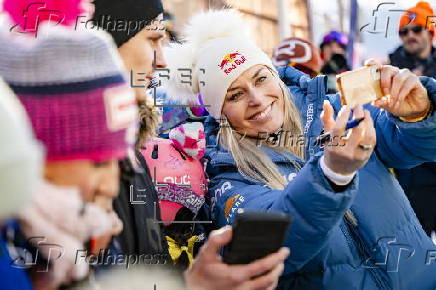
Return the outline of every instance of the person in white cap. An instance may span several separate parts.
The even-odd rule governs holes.
[[[168,95],[183,96],[186,102],[200,92],[210,114],[205,126],[208,148],[206,152],[209,162],[207,170],[210,178],[209,196],[213,219],[220,226],[234,223],[239,208],[282,212],[292,216],[294,220],[283,245],[292,249],[277,289],[433,289],[436,283],[435,277],[436,263],[426,263],[427,252],[436,249],[423,230],[402,190],[387,168],[393,165],[405,167],[436,159],[436,116],[433,109],[436,98],[436,80],[429,78],[420,79],[409,71],[377,63],[381,78],[381,86],[389,92],[391,97],[378,100],[373,106],[357,107],[341,106],[339,95],[326,95],[325,76],[312,78],[290,66],[275,70],[269,57],[246,36],[242,19],[234,10],[211,11],[194,16],[185,32],[185,43],[171,47],[166,55],[170,71],[174,73],[166,84]],[[191,68],[193,73],[193,86],[181,83],[176,67]],[[321,149],[309,138],[320,135],[323,128],[334,138]],[[365,119],[345,136],[346,124],[351,116]],[[399,245],[408,251],[407,261],[398,255],[386,260],[388,256],[398,252]]]
[[[25,206],[31,201],[31,195],[34,187],[39,183],[42,178],[43,152],[33,135],[30,123],[23,108],[16,97],[2,79],[0,79],[0,136],[2,141],[0,145],[0,185],[1,189],[0,198],[0,230],[3,230],[4,225],[8,219],[12,218]],[[8,249],[7,244],[2,234],[0,234],[0,272],[2,289],[31,289],[30,279],[27,276],[25,269],[10,266],[13,262]]]

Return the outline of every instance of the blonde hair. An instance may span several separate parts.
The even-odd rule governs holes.
[[[157,136],[156,132],[159,125],[162,121],[158,109],[154,105],[153,101],[150,96],[146,95],[145,100],[139,107],[139,130],[135,147],[138,150],[142,149],[145,142],[150,139]]]
[[[281,174],[279,170],[266,153],[261,150],[254,140],[248,138],[229,126],[226,118],[224,116],[218,135],[220,144],[232,154],[239,172],[243,175],[253,178],[265,184],[274,189],[283,189],[287,185],[287,181]],[[268,68],[279,83],[284,99],[284,122],[281,130],[286,134],[291,133],[291,137],[298,137],[303,136],[303,131],[299,113],[291,97],[289,90],[279,77],[276,72]],[[304,160],[304,146],[298,142],[281,142],[272,146],[266,143],[267,146],[286,157],[288,157],[286,153],[289,152]],[[299,164],[288,158],[299,170]]]

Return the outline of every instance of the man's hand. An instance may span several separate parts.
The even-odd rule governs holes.
[[[381,87],[384,95],[389,97],[376,100],[373,105],[386,110],[395,115],[395,116],[410,119],[418,118],[424,116],[428,111],[430,107],[430,101],[426,90],[418,79],[420,78],[407,69],[402,69],[389,65],[382,65],[374,60],[371,59],[365,62],[365,65],[377,65],[381,75]]]
[[[220,289],[237,290],[266,289],[275,289],[279,277],[283,271],[284,267],[283,263],[289,254],[289,248],[283,248],[278,251],[263,258],[246,265],[230,265],[223,263],[219,251],[222,247],[230,242],[232,237],[232,231],[231,227],[225,227],[211,233],[208,240],[201,249],[193,264],[184,274],[187,288],[191,290],[222,290]]]

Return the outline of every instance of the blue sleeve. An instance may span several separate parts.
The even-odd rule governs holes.
[[[381,159],[388,167],[401,168],[412,168],[424,162],[436,161],[436,116],[435,111],[426,119],[420,122],[409,123],[402,121],[388,112],[374,107],[371,107],[371,113],[374,120],[377,133],[377,152]],[[436,80],[431,78],[422,77],[421,82],[427,90],[430,100],[433,104],[434,109],[436,102]]]
[[[352,202],[358,186],[358,179],[357,175],[344,192],[335,193],[326,179],[319,165],[320,153],[311,159],[291,182],[282,190],[273,190],[268,187],[246,181],[237,172],[218,175],[212,183],[217,185],[210,189],[213,193],[214,189],[222,190],[216,196],[216,203],[212,212],[214,219],[218,221],[220,226],[233,223],[239,208],[282,212],[291,216],[294,221],[286,237],[285,246],[289,247],[292,253],[287,262],[289,269],[295,271],[301,268],[321,250],[329,238],[331,231],[340,221]],[[224,189],[223,184],[228,184]]]

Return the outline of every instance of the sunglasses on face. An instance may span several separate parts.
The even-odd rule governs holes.
[[[399,34],[400,36],[404,36],[408,35],[409,31],[411,31],[415,34],[417,34],[421,33],[424,29],[424,27],[420,26],[413,26],[415,27],[407,28],[403,28],[399,30]]]

